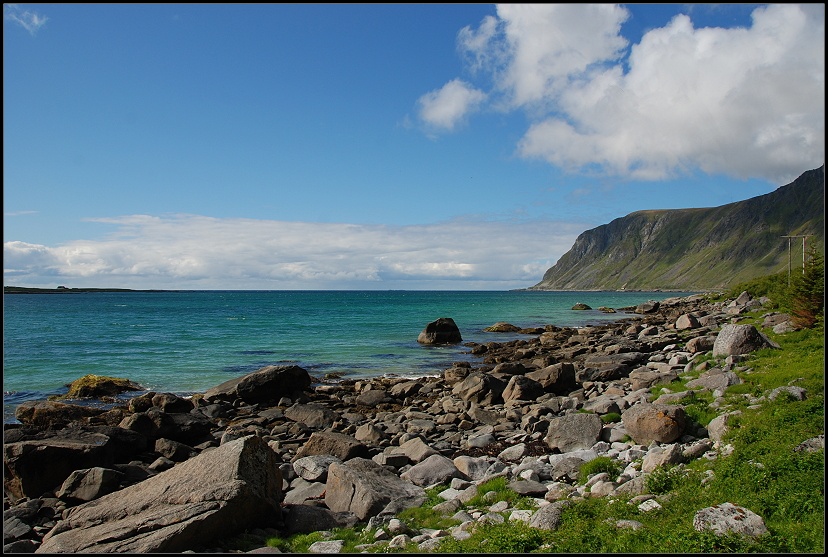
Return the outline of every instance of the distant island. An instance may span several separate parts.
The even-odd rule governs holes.
[[[106,292],[179,292],[176,290],[138,290],[119,288],[70,288],[63,286],[59,286],[56,288],[40,288],[28,287],[4,286],[4,294],[72,294],[83,293]]]

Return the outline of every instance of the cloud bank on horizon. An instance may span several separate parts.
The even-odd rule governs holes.
[[[520,157],[540,159],[573,172],[595,172],[638,180],[662,180],[697,169],[709,174],[724,174],[739,178],[760,177],[776,183],[787,183],[811,166],[819,166],[824,158],[824,20],[821,6],[774,5],[754,9],[751,28],[695,28],[689,15],[678,14],[664,27],[650,30],[626,53],[629,42],[619,33],[630,12],[618,5],[551,4],[513,5],[497,6],[497,17],[487,16],[476,29],[465,27],[458,34],[457,45],[473,75],[487,77],[492,83],[489,93],[457,79],[419,98],[419,117],[429,131],[452,131],[456,124],[478,110],[523,111],[532,122],[516,149]]]
[[[245,219],[222,219],[193,215],[155,216],[137,215],[93,220],[118,227],[116,232],[104,241],[73,241],[56,248],[16,241],[5,243],[4,257],[5,277],[15,283],[36,284],[71,281],[74,286],[103,281],[110,287],[143,288],[149,278],[154,288],[217,289],[298,289],[318,288],[405,289],[511,289],[533,284],[553,262],[552,255],[565,252],[580,231],[572,224],[548,222],[488,222],[457,220],[429,225],[400,226],[294,222]]]
[[[824,5],[772,5],[755,8],[750,27],[695,27],[691,17],[680,13],[663,26],[649,29],[633,44],[621,31],[631,12],[621,5],[497,5],[496,15],[457,30],[456,47],[465,71],[434,90],[410,92],[417,127],[435,142],[473,127],[486,116],[516,114],[525,118],[525,125],[511,145],[520,159],[575,175],[655,182],[698,173],[762,179],[779,186],[824,163]],[[4,242],[4,280],[7,285],[195,289],[506,289],[532,286],[586,228],[583,219],[513,218],[456,217],[428,224],[404,225],[315,222],[203,216],[172,211],[164,216],[141,214],[84,219],[113,230],[107,237],[91,240],[70,240],[55,246],[16,240]],[[32,43],[43,38],[49,28],[34,38],[48,18],[15,5],[4,5],[4,18],[29,32]],[[31,207],[13,207],[6,215],[9,219],[48,218]],[[562,200],[573,200],[603,186],[597,183],[570,191]]]

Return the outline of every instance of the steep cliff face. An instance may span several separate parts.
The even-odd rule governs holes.
[[[655,290],[703,290],[719,288],[786,269],[788,264],[788,241],[783,235],[813,234],[807,241],[824,247],[824,206],[825,180],[823,167],[807,171],[793,182],[768,194],[714,208],[638,211],[582,233],[573,245],[531,290]],[[795,239],[793,246],[801,262],[801,239]]]

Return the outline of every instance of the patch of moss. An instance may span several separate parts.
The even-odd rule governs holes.
[[[142,388],[129,380],[124,378],[118,378],[89,374],[74,381],[68,385],[69,389],[68,393],[59,398],[98,398],[104,396],[113,396],[125,392],[142,390]]]

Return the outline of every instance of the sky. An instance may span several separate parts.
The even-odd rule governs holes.
[[[766,194],[825,162],[824,5],[669,4],[591,5],[469,5],[5,4],[3,39],[3,139],[4,285],[184,289],[506,290],[533,286],[583,232],[638,210],[713,207]]]

